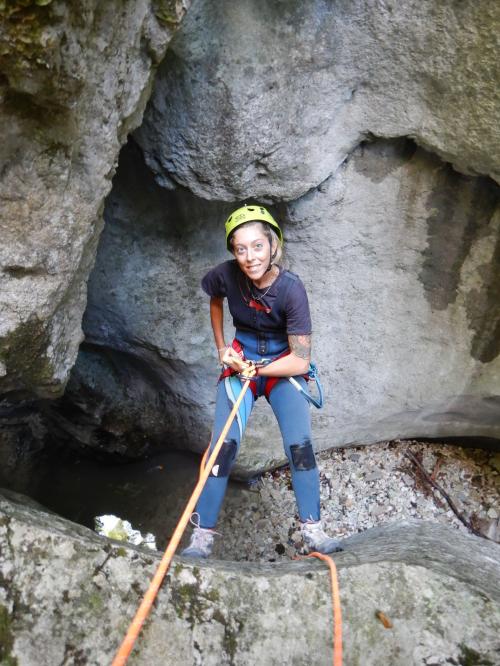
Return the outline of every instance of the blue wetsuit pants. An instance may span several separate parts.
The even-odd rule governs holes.
[[[301,521],[311,520],[316,521],[320,519],[319,474],[311,441],[311,428],[310,409],[308,403],[295,387],[285,378],[278,381],[271,391],[269,401],[278,422],[283,440],[284,449],[290,464],[292,482]],[[235,419],[231,425],[222,448],[197,504],[196,511],[199,515],[199,526],[205,528],[215,528],[227,486],[229,474],[240,447],[240,427]],[[214,430],[210,450],[214,446],[226,422],[233,405],[227,394],[225,384],[223,380],[218,383],[216,402]],[[249,415],[255,400],[249,387],[244,397],[244,404],[239,408]],[[265,377],[257,377],[257,396],[264,394]],[[305,388],[306,382],[302,377],[294,377]]]

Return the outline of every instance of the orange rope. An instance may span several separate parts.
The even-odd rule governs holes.
[[[215,463],[217,456],[250,383],[250,379],[247,378],[222,431],[213,449],[206,466],[200,470],[199,479],[169,542],[156,572],[119,649],[113,661],[111,666],[125,666],[134,644],[147,617],[176,550],[191,516],[211,470]],[[202,461],[202,466],[205,459],[206,453]]]
[[[202,471],[203,471],[208,454],[209,453],[210,443],[209,444],[202,457],[200,464],[199,474],[199,478],[201,478]]]
[[[342,666],[342,624],[340,600],[339,589],[336,566],[333,560],[330,556],[316,552],[312,552],[305,557],[315,557],[324,561],[329,566],[331,583],[333,615],[333,666]]]

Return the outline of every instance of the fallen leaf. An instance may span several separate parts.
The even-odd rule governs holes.
[[[393,626],[392,622],[391,621],[387,616],[387,615],[380,610],[375,611],[375,615],[380,621],[386,629],[387,628],[392,628]]]

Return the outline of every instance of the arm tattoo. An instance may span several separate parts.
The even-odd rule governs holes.
[[[310,360],[311,354],[311,335],[289,335],[288,338],[290,348],[292,353],[293,353],[300,358],[306,360]]]

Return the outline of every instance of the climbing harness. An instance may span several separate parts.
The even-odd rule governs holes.
[[[232,405],[235,404],[241,389],[241,381],[238,375],[224,377],[224,382],[226,393]],[[240,440],[242,438],[249,416],[245,401],[242,401],[236,415],[237,422],[240,434]]]
[[[288,381],[294,386],[309,403],[319,409],[323,408],[324,400],[323,389],[319,377],[319,372],[316,364],[311,362],[307,374],[303,376],[306,381],[313,381],[316,386],[318,397],[314,397],[311,393],[304,389],[294,377],[287,377]],[[257,389],[255,381],[258,376],[258,368],[290,354],[289,349],[273,358],[263,358],[257,364],[257,371],[252,380],[251,389],[255,398],[257,394]],[[271,391],[277,383],[283,377],[266,377],[264,394],[268,400],[271,392]],[[235,370],[229,367],[225,367],[220,375],[219,380],[226,380],[232,377],[237,377],[239,373]],[[234,339],[230,346],[239,356],[241,360],[245,360],[243,348],[239,340]],[[235,391],[226,383],[226,391],[229,398],[234,405],[233,395]],[[238,423],[240,426],[240,435],[243,431],[238,417]]]
[[[319,377],[317,366],[311,362],[309,367],[308,376],[307,374],[308,379],[314,381],[316,385],[318,394],[317,398],[313,397],[310,393],[303,389],[301,385],[292,377],[287,378],[290,382],[303,396],[309,403],[320,409],[322,408],[324,403],[322,386]]]

